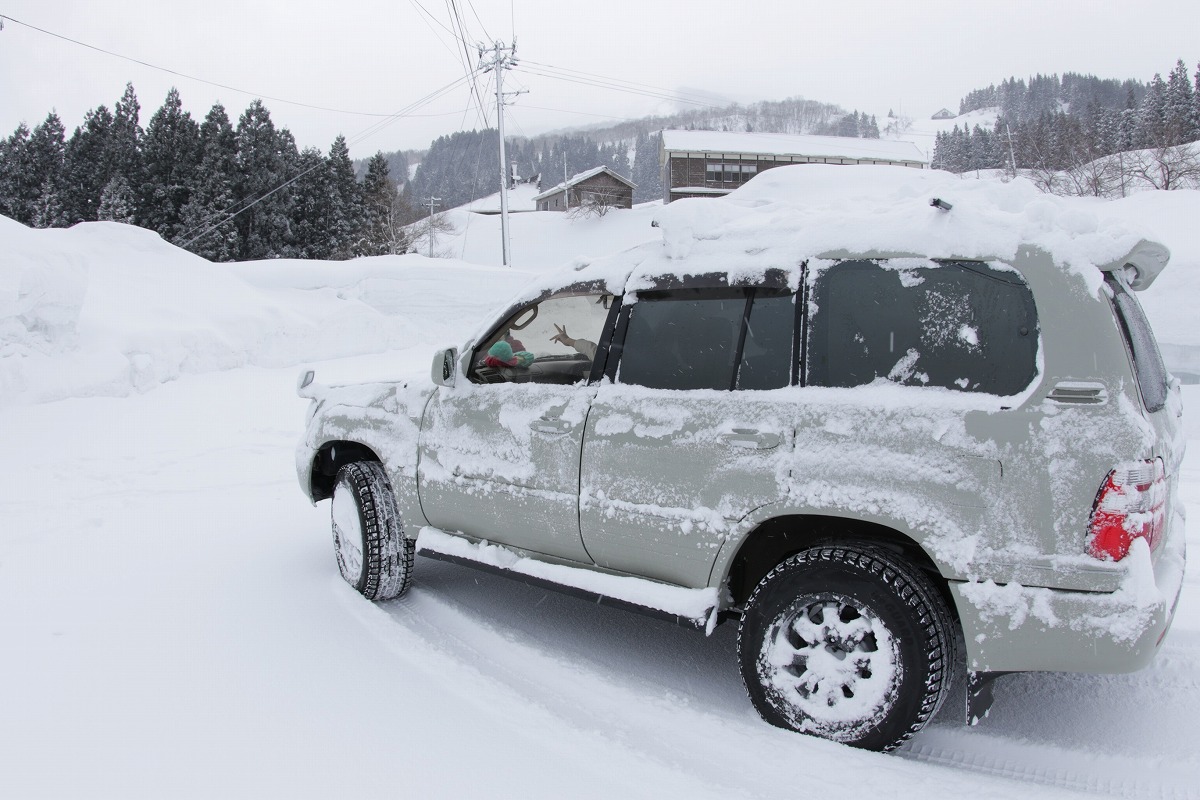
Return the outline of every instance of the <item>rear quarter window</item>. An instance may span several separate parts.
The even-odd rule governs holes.
[[[1131,361],[1145,408],[1149,412],[1157,412],[1165,406],[1168,394],[1169,377],[1150,324],[1137,298],[1119,279],[1111,274],[1105,279],[1113,292],[1113,306]]]
[[[883,380],[903,385],[926,386],[1007,396],[1022,392],[1035,377],[1038,340],[1036,311],[1032,294],[1016,272],[999,270],[977,262],[942,262],[926,267],[899,269],[874,261],[850,261],[834,265],[811,278],[811,319],[808,338],[807,384],[847,388]]]

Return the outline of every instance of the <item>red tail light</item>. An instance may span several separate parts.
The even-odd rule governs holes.
[[[1162,459],[1155,459],[1120,466],[1109,472],[1098,493],[1089,523],[1087,545],[1088,553],[1099,560],[1119,561],[1126,557],[1134,538],[1144,538],[1153,550],[1164,532],[1167,489]]]

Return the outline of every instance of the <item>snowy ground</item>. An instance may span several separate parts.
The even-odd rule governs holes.
[[[1152,667],[1128,676],[1024,675],[999,680],[991,717],[973,729],[945,715],[896,756],[869,754],[772,729],[756,719],[738,679],[731,625],[711,636],[419,557],[413,591],[401,600],[372,606],[339,579],[329,543],[327,503],[310,508],[296,487],[291,458],[304,403],[292,395],[294,371],[246,368],[186,378],[133,398],[91,398],[9,408],[0,423],[6,455],[0,573],[0,797],[344,796],[363,792],[442,797],[661,797],[893,796],[1049,797],[1074,788],[1108,796],[1200,797],[1200,761],[1194,745],[1200,711],[1200,581],[1193,558],[1175,626]],[[1200,515],[1200,432],[1195,424],[1183,483],[1192,520]],[[425,352],[394,353],[396,364],[424,362]],[[1189,407],[1200,403],[1200,387],[1186,387]],[[1188,545],[1200,552],[1194,523]]]
[[[294,395],[295,376],[315,325],[337,325],[317,370],[322,378],[426,372],[433,347],[457,342],[528,275],[462,262],[411,257],[336,264],[270,263],[223,267],[192,262],[139,234],[108,225],[51,235],[0,225],[0,521],[0,798],[321,797],[341,796],[524,797],[1063,797],[1081,790],[1101,796],[1200,799],[1200,526],[1200,415],[1190,416],[1183,486],[1193,556],[1174,627],[1152,667],[1130,676],[1032,675],[1001,678],[990,718],[968,729],[949,710],[896,755],[876,755],[776,730],[757,720],[739,681],[731,625],[710,636],[451,565],[418,558],[413,589],[402,600],[372,605],[341,582],[331,552],[327,503],[310,508],[296,484],[292,459],[306,404]],[[1200,259],[1186,231],[1197,197],[1142,202],[1127,213],[1153,217],[1176,237],[1168,292],[1144,297],[1162,328],[1189,349]],[[637,210],[614,220],[584,221],[587,245],[617,250],[655,234]],[[556,218],[526,235],[566,250],[571,223]],[[1186,407],[1200,408],[1200,386],[1185,386]],[[202,268],[204,281],[177,285],[188,268]],[[188,345],[200,346],[207,360],[187,360]],[[58,276],[23,292],[35,275]]]

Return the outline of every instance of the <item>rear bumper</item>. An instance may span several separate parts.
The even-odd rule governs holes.
[[[1186,559],[1183,520],[1179,517],[1172,526],[1174,533],[1162,546],[1153,565],[1148,548],[1136,546],[1127,558],[1130,567],[1119,591],[1108,593],[1082,592],[978,582],[950,582],[950,588],[963,628],[969,670],[982,672],[1021,671],[1060,671],[1094,673],[1119,673],[1136,671],[1150,664],[1172,622],[1181,589]]]

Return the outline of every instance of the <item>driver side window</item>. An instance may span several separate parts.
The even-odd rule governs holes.
[[[473,352],[469,377],[475,383],[525,382],[573,385],[589,378],[599,342],[614,301],[612,294],[592,293],[561,293],[521,307],[488,336]]]

